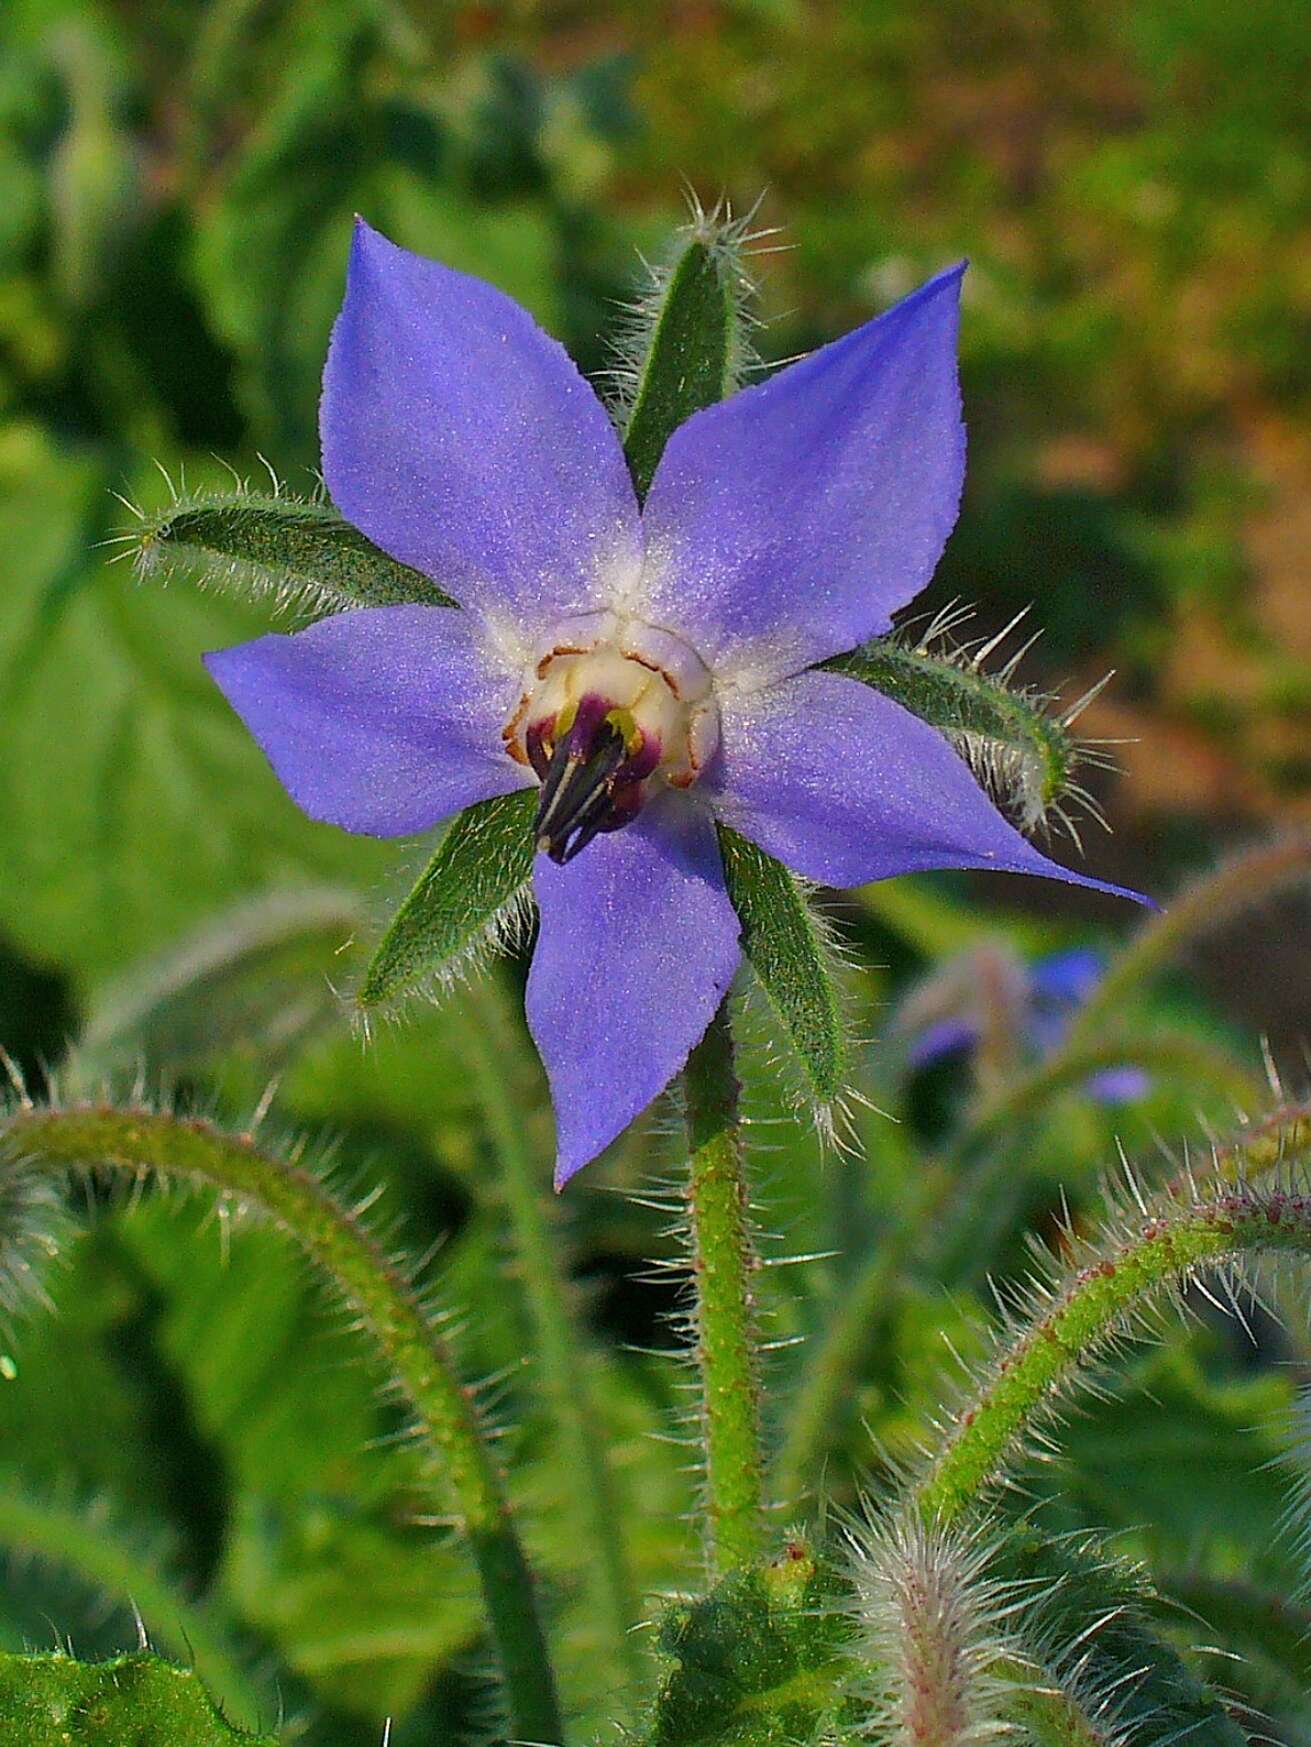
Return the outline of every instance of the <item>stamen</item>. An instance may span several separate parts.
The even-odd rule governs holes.
[[[614,778],[629,756],[623,735],[610,721],[595,722],[582,710],[572,729],[556,743],[544,778],[534,827],[538,848],[561,865],[578,853],[603,826],[610,807]]]
[[[698,776],[718,743],[718,715],[711,691],[711,676],[696,653],[666,632],[604,613],[560,626],[552,644],[531,667],[523,697],[502,731],[507,753],[536,774],[541,787],[533,834],[538,849],[561,865],[575,858],[599,833],[616,831],[634,821],[656,786],[688,787]]]

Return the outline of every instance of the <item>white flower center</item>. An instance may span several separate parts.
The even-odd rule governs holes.
[[[510,756],[534,770],[543,786],[537,824],[539,847],[559,862],[571,860],[598,832],[617,829],[633,820],[656,784],[684,788],[694,783],[718,745],[719,719],[709,670],[689,646],[666,631],[611,612],[585,614],[562,622],[526,677],[523,696],[503,732]]]

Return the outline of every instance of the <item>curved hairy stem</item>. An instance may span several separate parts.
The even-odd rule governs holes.
[[[136,1544],[101,1513],[31,1496],[7,1481],[0,1485],[0,1547],[60,1568],[118,1605],[131,1605],[154,1641],[184,1663],[193,1664],[208,1690],[237,1722],[253,1728],[265,1709],[226,1636],[205,1605],[186,1596],[152,1552]]]
[[[1229,1184],[1240,1182],[1250,1185],[1293,1162],[1299,1162],[1311,1155],[1311,1102],[1297,1101],[1284,1104],[1252,1121],[1228,1139],[1213,1145],[1204,1169],[1207,1184]],[[1191,1165],[1172,1180],[1163,1192],[1176,1200],[1192,1189],[1195,1180]]]
[[[1020,1076],[994,1096],[981,1102],[956,1138],[947,1160],[948,1175],[956,1186],[926,1244],[931,1273],[955,1284],[978,1275],[990,1252],[980,1234],[996,1235],[999,1218],[1005,1219],[1017,1172],[1014,1156],[1002,1141],[1041,1115],[1052,1099],[1079,1087],[1100,1070],[1130,1063],[1154,1074],[1227,1095],[1239,1108],[1255,1108],[1266,1095],[1265,1086],[1227,1054],[1187,1034],[1152,1033],[1117,1039],[1103,1038],[1061,1049]]]
[[[885,1235],[847,1285],[824,1327],[789,1412],[786,1433],[775,1465],[777,1497],[792,1506],[804,1493],[819,1468],[868,1345],[875,1334],[889,1297],[911,1254],[958,1195],[963,1194],[973,1210],[995,1177],[1011,1169],[1004,1153],[977,1173],[968,1191],[942,1165],[924,1175],[919,1205],[907,1223]],[[1202,1168],[1209,1184],[1253,1183],[1311,1151],[1311,1104],[1290,1103],[1248,1125],[1233,1137],[1214,1146]],[[1192,1192],[1194,1178],[1190,1167],[1173,1181],[1165,1193],[1174,1200]],[[973,1213],[952,1223],[950,1230],[969,1230]],[[935,1253],[945,1253],[942,1241],[934,1240]]]
[[[1005,1462],[1046,1407],[1105,1349],[1106,1345],[1130,1326],[1134,1313],[1199,1270],[1270,1252],[1311,1256],[1311,1197],[1279,1191],[1264,1193],[1242,1184],[1205,1198],[1164,1198],[1152,1209],[1128,1220],[1100,1246],[1087,1246],[1077,1269],[1038,1295],[1027,1316],[1006,1333],[980,1387],[953,1422],[947,1437],[915,1491],[919,1508],[928,1517],[954,1521],[996,1480]]]
[[[722,1572],[750,1563],[760,1552],[763,1536],[761,1430],[758,1343],[751,1277],[758,1265],[750,1230],[731,1030],[726,1002],[691,1056],[684,1074],[690,1156],[687,1195],[696,1299],[695,1311],[710,1539],[714,1564]]]
[[[207,1121],[147,1110],[88,1104],[59,1109],[25,1106],[11,1113],[0,1128],[3,1150],[30,1169],[108,1168],[138,1180],[151,1174],[203,1184],[265,1213],[288,1232],[360,1316],[445,1470],[477,1565],[491,1629],[499,1652],[516,1735],[536,1741],[558,1741],[563,1732],[534,1583],[474,1399],[460,1380],[449,1353],[414,1292],[361,1225],[311,1172],[259,1148],[251,1135],[228,1135]]]
[[[593,1590],[611,1661],[635,1688],[644,1677],[645,1665],[632,1630],[638,1611],[607,1451],[605,1429],[595,1396],[592,1358],[580,1337],[576,1309],[555,1239],[553,1205],[547,1205],[549,1170],[525,1134],[520,1106],[507,1097],[506,1074],[516,1048],[499,989],[487,978],[466,1002],[462,1040],[486,1126],[500,1166],[500,1181],[533,1330],[541,1385],[559,1433],[561,1454],[569,1476],[569,1496],[577,1517],[578,1547],[588,1553],[587,1581]]]
[[[1227,918],[1258,903],[1311,874],[1311,831],[1303,831],[1262,844],[1230,861],[1180,895],[1169,908],[1154,915],[1112,963],[1102,981],[1074,1020],[1068,1038],[1068,1048],[1076,1049],[1114,1021],[1129,995],[1152,977],[1190,941],[1209,932]]]

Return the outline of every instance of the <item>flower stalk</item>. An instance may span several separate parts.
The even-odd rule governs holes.
[[[1197,1272],[1272,1252],[1311,1257],[1311,1197],[1277,1191],[1262,1194],[1242,1185],[1204,1199],[1162,1200],[1101,1248],[1089,1247],[1078,1270],[1038,1300],[1034,1310],[1003,1347],[978,1391],[956,1418],[949,1435],[917,1488],[917,1503],[925,1519],[955,1522],[996,1480],[1008,1457],[1040,1414],[1116,1336],[1123,1333],[1136,1310]]]
[[[514,1735],[537,1742],[557,1742],[563,1738],[561,1716],[534,1582],[474,1398],[460,1380],[444,1343],[409,1285],[357,1220],[308,1169],[280,1160],[258,1147],[250,1135],[229,1135],[202,1119],[183,1119],[166,1112],[88,1104],[59,1109],[24,1106],[10,1113],[0,1130],[4,1151],[30,1169],[70,1170],[107,1167],[137,1182],[150,1175],[205,1184],[224,1196],[259,1209],[289,1234],[359,1315],[447,1474],[481,1580],[486,1611],[504,1675]]]
[[[515,1058],[504,1001],[494,979],[488,978],[468,997],[461,1034],[466,1058],[500,1170],[499,1179],[532,1329],[540,1383],[558,1432],[562,1461],[570,1476],[569,1497],[577,1516],[578,1547],[589,1550],[587,1579],[606,1640],[607,1657],[631,1689],[640,1686],[645,1666],[632,1630],[637,1609],[620,1511],[607,1454],[607,1441],[594,1386],[594,1368],[582,1341],[552,1219],[543,1192],[545,1181],[537,1149],[527,1141],[519,1105],[506,1095],[505,1063]]]
[[[726,1001],[691,1056],[684,1074],[690,1154],[687,1194],[694,1271],[696,1350],[700,1374],[709,1539],[713,1567],[723,1573],[751,1562],[761,1551],[763,1539],[763,1480],[758,1345],[752,1278],[759,1264],[751,1237],[731,1028]]]

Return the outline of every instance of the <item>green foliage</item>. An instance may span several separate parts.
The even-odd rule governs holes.
[[[634,314],[632,330],[622,341],[622,354],[633,376],[625,385],[630,401],[624,428],[624,446],[639,498],[645,498],[669,436],[693,413],[722,399],[741,381],[745,351],[743,297],[749,286],[742,263],[743,227],[700,212],[685,232],[671,267],[654,273]]]
[[[1027,1652],[1050,1680],[1070,1690],[1093,1720],[1153,1747],[1164,1747],[1184,1734],[1205,1747],[1244,1747],[1246,1738],[1223,1704],[1155,1630],[1152,1616],[1161,1614],[1161,1604],[1132,1570],[1100,1554],[1094,1545],[1058,1539],[1033,1526],[1020,1526],[1005,1534],[990,1559],[990,1575],[1024,1600],[1018,1612],[1020,1636]]]
[[[727,827],[719,826],[719,839],[728,889],[742,928],[742,945],[786,1037],[805,1072],[808,1090],[823,1105],[831,1101],[840,1090],[847,1055],[840,1004],[834,981],[833,951],[823,922],[815,913],[798,879],[780,863]]]
[[[771,1565],[729,1575],[699,1600],[670,1604],[658,1625],[658,1649],[674,1663],[663,1676],[645,1741],[649,1747],[750,1747],[826,1740],[843,1707],[842,1676],[850,1676],[853,1629],[845,1584],[804,1542],[792,1541]]]
[[[768,260],[761,348],[777,360],[845,332],[949,257],[972,255],[964,374],[971,432],[970,500],[934,588],[1002,619],[1035,602],[1035,683],[1127,665],[1131,682],[1091,734],[1170,737],[1159,755],[1126,755],[1135,821],[1120,858],[1204,860],[1201,831],[1172,825],[1173,789],[1269,812],[1304,792],[1307,696],[1295,523],[1306,471],[1290,432],[1311,402],[1305,338],[1305,19],[1283,0],[1243,10],[1148,0],[1127,27],[1115,12],[746,6],[690,32],[641,7],[564,30],[555,9],[408,9],[371,0],[221,0],[207,7],[14,0],[0,10],[0,1038],[37,1088],[67,1039],[81,1044],[59,1073],[70,1097],[123,1070],[174,1081],[167,1134],[211,1108],[236,1131],[278,1075],[277,1118],[335,1136],[347,1180],[388,1187],[387,1217],[462,1318],[442,1331],[493,1432],[530,1545],[572,1741],[601,1740],[643,1704],[656,1742],[854,1738],[868,1669],[852,1668],[836,1577],[808,1614],[777,1573],[740,1574],[666,1618],[663,1668],[620,1696],[591,1598],[599,1564],[566,1455],[567,1347],[544,1385],[519,1230],[507,1249],[503,1144],[545,1182],[550,1118],[521,1027],[505,1026],[476,1085],[459,1001],[358,1046],[337,1007],[394,851],[301,819],[201,670],[199,654],[267,631],[274,612],[442,597],[312,501],[235,491],[213,456],[311,479],[317,384],[357,208],[399,242],[491,279],[527,305],[600,381],[613,309],[632,296],[636,250],[672,263],[637,324],[656,343],[646,372],[621,357],[630,456],[642,486],[672,428],[737,381],[746,359],[738,254],[709,220],[666,257],[673,171],[769,198],[793,248]],[[0,1645],[49,1642],[52,1620],[91,1659],[135,1643],[134,1597],[153,1636],[217,1686],[195,1623],[271,1672],[297,1741],[332,1747],[410,1747],[489,1731],[491,1648],[474,1570],[384,1373],[280,1236],[243,1218],[244,1203],[115,1197],[101,1165],[79,1173],[75,1196],[15,1156],[0,1179],[0,1306],[24,1318],[0,1342],[0,1424],[9,1533]],[[725,854],[755,971],[816,1098],[850,1085],[857,1158],[820,1154],[753,1039],[740,1052],[764,1257],[746,1270],[768,1352],[759,1375],[784,1505],[851,1508],[956,1431],[936,1367],[943,1346],[987,1352],[988,1282],[1025,1275],[1020,1233],[1090,1229],[1094,1180],[1123,1144],[1144,1190],[1184,1172],[1155,1136],[1189,1137],[1191,1166],[1208,1175],[1208,1136],[1267,1103],[1256,1050],[1192,995],[1153,986],[1199,932],[1303,876],[1304,845],[1185,903],[1121,963],[1065,1055],[979,1101],[964,1075],[903,1079],[887,1044],[844,1051],[822,939],[794,883],[729,841]],[[1044,1424],[1060,1456],[1029,1473],[1037,1539],[1109,1527],[1206,1629],[1121,1571],[1080,1568],[1076,1544],[1012,1554],[1065,1717],[1017,1713],[1034,1738],[1089,1746],[1106,1719],[1069,1664],[1087,1649],[1101,1690],[1139,1692],[1143,1738],[1235,1739],[1195,1677],[1268,1708],[1284,1747],[1311,1742],[1294,1551],[1275,1535],[1290,1483],[1274,1464],[1305,1343],[1296,1313],[1282,1336],[1254,1316],[1255,1346],[1173,1328],[1069,1425]],[[684,1258],[659,1191],[672,1149],[660,1121],[636,1128],[548,1217],[566,1322],[589,1365],[592,1455],[609,1465],[639,1594],[682,1592],[703,1566],[684,1392],[668,1353]],[[944,729],[1025,821],[1077,810],[1080,746],[1037,696],[900,636],[838,663]],[[449,833],[365,976],[380,1008],[466,964],[527,877],[519,795]],[[842,918],[860,963],[843,982],[853,1034],[881,1039],[906,988],[981,928],[973,892],[951,880],[861,893]],[[1222,1149],[1223,1177],[1300,1193],[1293,1130],[1253,1123]],[[1148,1100],[1108,1116],[1087,1097],[1086,1074],[1137,1045],[1154,1081]],[[1026,957],[1085,935],[1047,910],[990,922]],[[1284,1010],[1252,949],[1272,931],[1247,915],[1240,980],[1262,1027]],[[149,585],[111,561],[122,492],[143,510],[129,539]],[[1168,761],[1170,795],[1141,779]]]
[[[1028,829],[1051,814],[1060,816],[1062,804],[1083,795],[1073,779],[1082,755],[1069,730],[1069,719],[1051,716],[1047,700],[1010,684],[1009,669],[999,677],[984,671],[975,656],[948,654],[890,639],[875,642],[825,663],[828,668],[858,679],[880,691],[947,735],[1001,800],[1011,805]]]
[[[481,802],[459,815],[446,831],[431,862],[395,914],[374,953],[356,997],[360,1009],[366,1013],[424,987],[437,991],[450,984],[489,946],[513,931],[524,907],[534,852],[532,822],[538,798],[531,788]]]
[[[177,499],[158,511],[137,513],[139,523],[122,537],[142,578],[182,579],[270,597],[279,604],[300,604],[323,611],[413,603],[450,607],[453,603],[429,578],[389,557],[324,502],[242,491]]]
[[[57,1174],[102,1169],[141,1184],[152,1175],[216,1191],[221,1198],[258,1209],[290,1234],[371,1335],[398,1394],[404,1399],[449,1491],[478,1571],[489,1627],[497,1648],[513,1723],[521,1729],[555,1734],[560,1727],[553,1673],[547,1657],[535,1589],[482,1414],[456,1369],[439,1321],[380,1248],[369,1229],[296,1159],[259,1146],[249,1132],[227,1133],[207,1121],[132,1105],[87,1104],[45,1109],[26,1102],[8,1116],[1,1132],[4,1155],[27,1168]]]
[[[178,1747],[183,1741],[190,1747],[275,1747],[273,1736],[254,1736],[225,1722],[195,1675],[143,1652],[99,1664],[80,1663],[67,1656],[0,1656],[0,1723],[22,1747]]]

